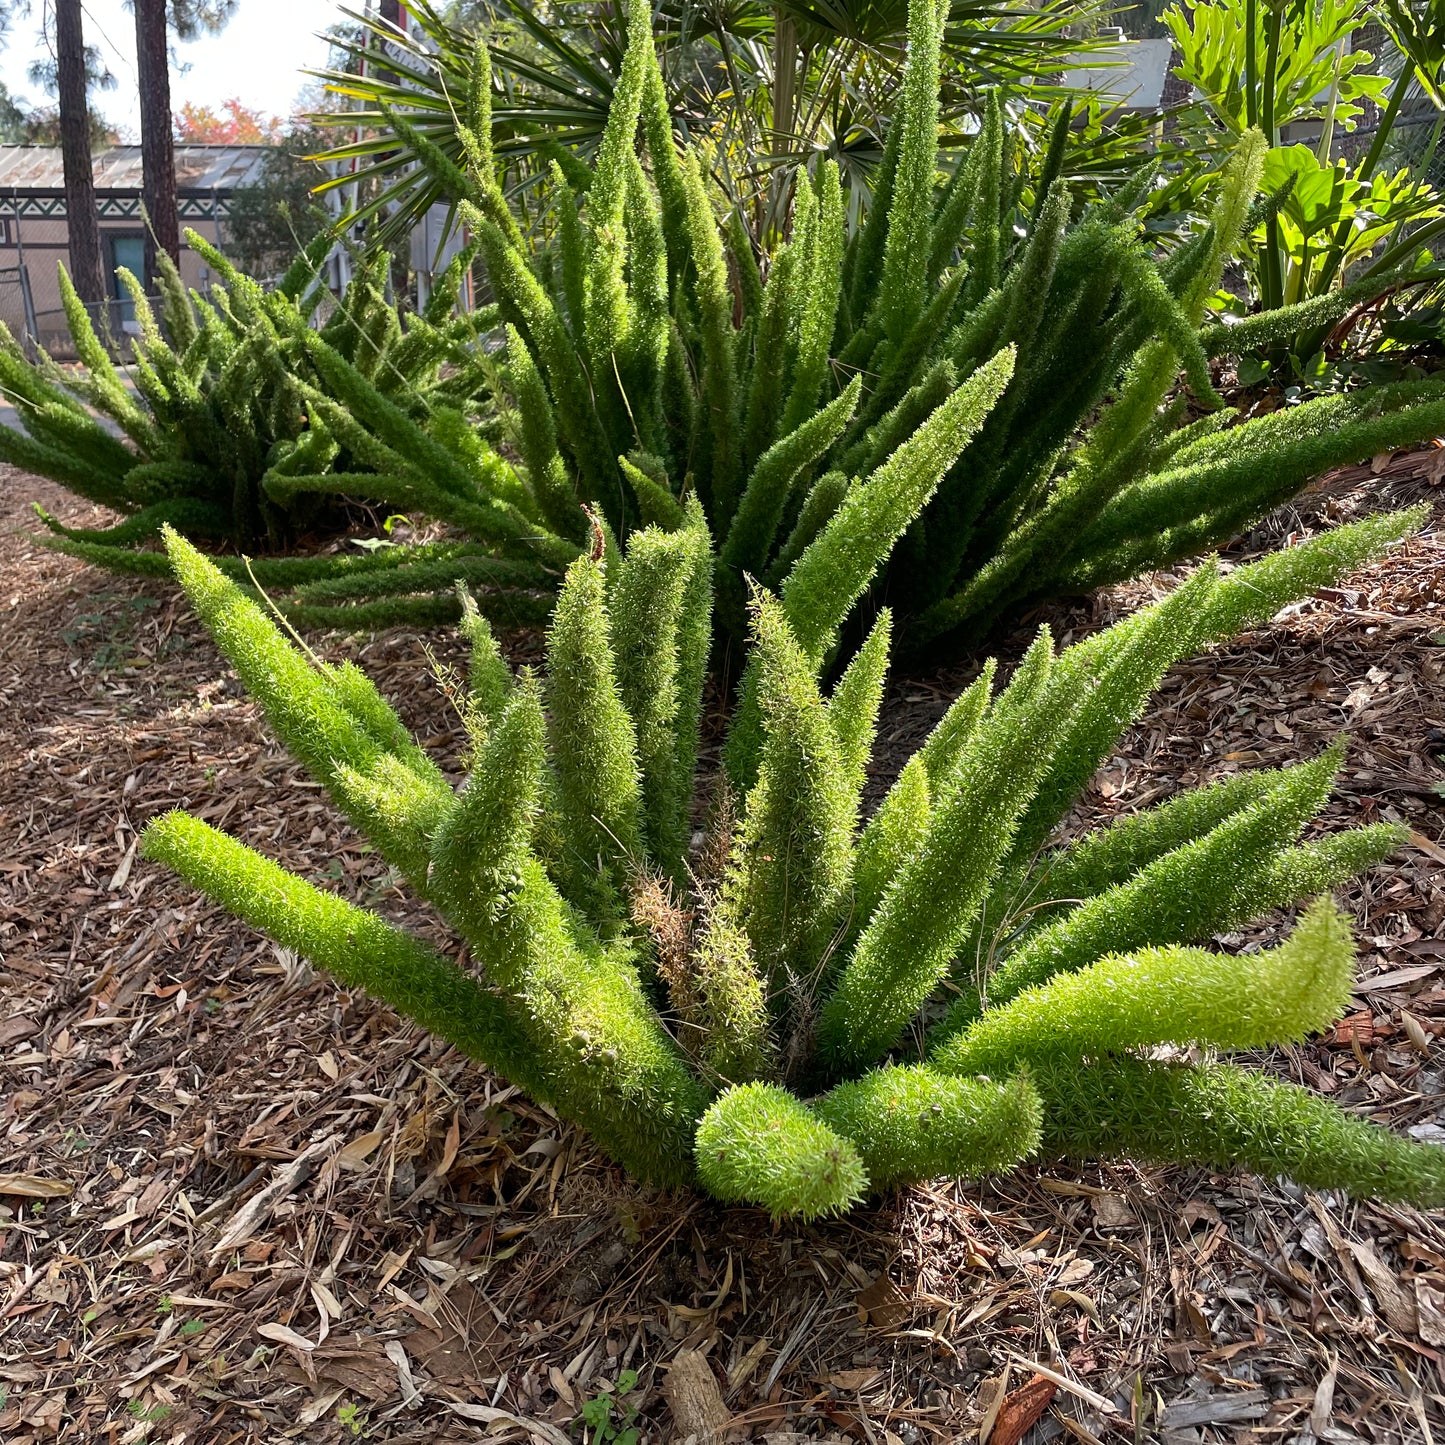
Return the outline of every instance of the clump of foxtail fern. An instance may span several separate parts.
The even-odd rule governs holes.
[[[748,601],[752,656],[724,777],[695,777],[716,557],[699,504],[613,548],[602,533],[568,568],[548,634],[546,674],[512,673],[475,606],[463,602],[470,647],[470,773],[454,788],[359,669],[321,663],[286,640],[259,606],[175,534],[167,548],[192,604],[281,737],[357,828],[466,944],[466,964],[298,877],[197,818],[175,811],[149,825],[144,850],[278,942],[391,1004],[581,1126],[637,1176],[805,1217],[846,1209],[869,1190],[938,1175],[979,1177],[1039,1155],[1121,1155],[1241,1166],[1386,1198],[1445,1203],[1445,1151],[1399,1138],[1305,1091],[1215,1059],[1215,1053],[1299,1039],[1336,1017],[1349,995],[1354,949],[1328,891],[1403,843],[1401,829],[1378,825],[1300,842],[1327,797],[1341,753],[1227,779],[1058,846],[1051,833],[1171,663],[1336,577],[1419,522],[1414,515],[1360,522],[1224,576],[1207,564],[1161,603],[1062,651],[1043,629],[1006,686],[995,690],[991,666],[958,698],[870,817],[860,805],[888,663],[888,614],[828,687],[842,621],[963,443],[958,430],[853,488],[775,594],[757,587]],[[1203,947],[1214,933],[1313,898],[1287,942],[1272,951],[1234,957]],[[688,848],[699,784],[722,801],[714,838],[700,855]],[[964,391],[969,407],[986,406],[1002,379],[982,372]]]
[[[906,70],[868,211],[851,230],[836,163],[821,156],[800,174],[784,233],[760,247],[736,215],[723,216],[699,151],[677,149],[645,3],[632,6],[628,44],[594,166],[558,153],[524,226],[508,201],[504,160],[492,151],[492,85],[484,46],[454,110],[464,168],[398,116],[393,124],[464,221],[497,306],[475,325],[497,325],[498,359],[457,346],[460,377],[496,370],[484,389],[494,412],[478,427],[423,362],[469,334],[441,297],[404,331],[386,306],[368,310],[362,346],[306,327],[296,306],[229,275],[199,340],[169,351],[147,332],[136,380],[168,439],[215,435],[214,406],[237,435],[236,518],[224,485],[206,500],[238,546],[250,546],[242,521],[342,494],[451,526],[446,542],[382,548],[364,558],[262,558],[253,573],[293,620],[369,626],[455,617],[458,580],[494,618],[535,619],[600,518],[615,544],[651,526],[676,528],[695,498],[717,553],[716,627],[739,649],[748,632],[749,579],[782,589],[816,537],[880,476],[943,457],[931,496],[861,610],[892,607],[903,647],[969,639],[1041,597],[1084,591],[1206,550],[1290,497],[1322,470],[1445,431],[1445,383],[1409,382],[1311,402],[1237,425],[1214,391],[1208,362],[1302,325],[1290,308],[1229,328],[1200,328],[1205,305],[1232,253],[1257,223],[1262,137],[1247,137],[1220,177],[1218,203],[1168,255],[1142,240],[1136,214],[1153,181],[1147,168],[1110,196],[1086,205],[1065,184],[1070,115],[1060,109],[1044,156],[1031,168],[995,99],[970,145],[939,158],[940,15],[934,0],[910,0]],[[85,555],[136,571],[163,568],[161,554],[131,548],[165,519],[196,536],[191,495],[160,492],[113,537],[68,542]],[[262,449],[252,388],[304,429]],[[85,444],[123,473],[131,452],[91,426]],[[63,431],[87,426],[49,394],[34,418]],[[108,485],[87,495],[133,511],[129,496]],[[95,398],[121,396],[97,360]],[[34,446],[14,460],[46,471]],[[244,582],[245,567],[234,558],[218,564]],[[817,651],[804,618],[798,642]]]
[[[122,517],[109,529],[70,529],[42,512],[54,546],[114,571],[167,577],[170,565],[154,545],[164,524],[209,549],[275,552],[345,530],[356,518],[349,496],[392,501],[398,510],[451,522],[461,535],[447,541],[336,555],[217,560],[230,576],[286,590],[288,611],[301,621],[430,621],[454,616],[455,602],[413,597],[422,578],[486,587],[495,613],[534,621],[542,616],[529,594],[539,586],[549,591],[576,548],[548,546],[506,500],[481,496],[464,466],[475,454],[491,452],[472,432],[476,398],[490,387],[491,363],[473,348],[490,317],[453,314],[474,253],[465,251],[447,268],[422,314],[403,320],[388,294],[385,252],[361,265],[342,297],[331,298],[323,265],[334,242],[324,235],[299,255],[274,289],[266,290],[193,232],[186,236],[215,277],[205,295],[187,291],[169,257],[159,256],[162,305],[157,316],[135,277],[120,269],[139,327],[129,364],[116,363],[61,268],[61,295],[80,367],[63,369],[44,356],[35,364],[0,326],[0,386],[19,414],[19,427],[0,426],[0,459],[53,480]],[[345,383],[365,385],[375,417],[359,425],[332,380],[339,369]],[[398,479],[398,427],[413,466]],[[397,594],[396,572],[405,564],[404,602],[377,604]],[[505,492],[505,479],[481,466],[491,490]]]
[[[893,608],[904,647],[974,639],[1001,617],[1050,596],[1080,592],[1200,553],[1246,527],[1326,469],[1445,430],[1445,385],[1438,381],[1374,387],[1237,424],[1215,391],[1208,363],[1302,324],[1292,307],[1231,329],[1200,325],[1224,267],[1256,224],[1264,138],[1249,135],[1224,169],[1211,213],[1179,224],[1187,239],[1165,255],[1143,237],[1137,215],[1154,178],[1146,167],[1115,193],[1088,205],[1064,181],[1071,135],[1067,108],[1054,115],[1050,145],[1033,167],[994,99],[973,142],[942,159],[937,139],[942,15],[933,0],[911,0],[907,64],[868,211],[851,230],[836,163],[821,156],[800,174],[785,234],[759,245],[736,215],[723,216],[700,152],[676,148],[647,5],[635,4],[607,126],[592,167],[570,157],[527,193],[539,201],[521,226],[504,193],[504,158],[492,153],[491,80],[484,46],[455,111],[464,168],[398,116],[392,124],[466,222],[505,326],[505,411],[514,446],[507,461],[479,442],[395,414],[361,377],[333,364],[327,376],[358,425],[383,438],[391,458],[356,488],[387,505],[406,505],[426,468],[475,505],[479,494],[520,509],[549,558],[583,544],[594,512],[620,541],[649,524],[675,525],[686,497],[698,498],[717,550],[719,629],[739,645],[747,632],[748,578],[778,589],[831,516],[956,403],[957,388],[1008,354],[1012,372],[997,403],[950,463],[870,599]],[[448,596],[445,568],[402,569],[389,581]],[[328,481],[291,476],[267,484],[286,492]]]

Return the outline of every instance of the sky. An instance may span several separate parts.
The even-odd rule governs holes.
[[[222,101],[237,96],[247,107],[286,118],[309,82],[300,69],[325,64],[328,48],[318,33],[343,18],[335,0],[239,0],[232,20],[220,34],[175,47],[177,58],[189,69],[171,75],[171,108],[177,112],[186,101],[218,109]],[[84,0],[85,42],[97,45],[118,83],[115,90],[97,92],[92,101],[101,114],[128,139],[139,139],[139,116],[136,80],[134,18],[121,0]],[[53,102],[26,78],[29,63],[46,52],[40,22],[46,0],[30,0],[30,18],[18,18],[11,27],[8,44],[0,54],[0,83],[32,107]],[[350,8],[365,9],[363,0],[358,0]]]

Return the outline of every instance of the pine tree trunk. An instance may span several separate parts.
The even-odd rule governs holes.
[[[404,24],[401,0],[380,0],[379,9],[379,19],[385,24],[399,30],[404,29]],[[379,79],[394,83],[397,78],[395,71],[379,66],[377,73]],[[385,45],[383,44],[383,56],[385,53]]]
[[[156,251],[163,250],[178,264],[180,246],[168,69],[166,0],[134,0],[141,126],[144,206],[149,220],[146,241],[146,286],[151,286],[154,275]]]
[[[60,119],[70,270],[78,294],[100,321],[108,294],[105,280],[91,159],[81,0],[56,0],[56,36]]]

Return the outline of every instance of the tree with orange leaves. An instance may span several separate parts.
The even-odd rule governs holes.
[[[279,117],[265,114],[247,106],[236,96],[223,101],[218,111],[212,107],[186,102],[174,117],[176,139],[182,143],[201,144],[276,144],[282,139],[286,123]]]

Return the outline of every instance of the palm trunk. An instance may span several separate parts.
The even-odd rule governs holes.
[[[797,85],[799,62],[798,36],[795,21],[778,11],[775,15],[772,52],[773,70],[770,152],[774,157],[784,156],[795,147],[798,103]],[[768,210],[763,232],[764,236],[782,228],[791,191],[791,176],[786,168],[780,166],[773,169],[768,185]]]
[[[146,283],[148,287],[154,277],[156,252],[163,251],[178,264],[180,245],[168,69],[166,0],[134,0],[142,146],[143,199],[148,221],[146,244]]]
[[[796,77],[798,57],[798,40],[795,21],[780,13],[775,20],[773,52],[774,72],[773,78],[772,137],[771,151],[775,155],[784,154],[793,147],[796,117]]]
[[[91,159],[81,0],[56,0],[56,35],[60,121],[70,270],[78,295],[100,319],[108,294],[104,273]]]

